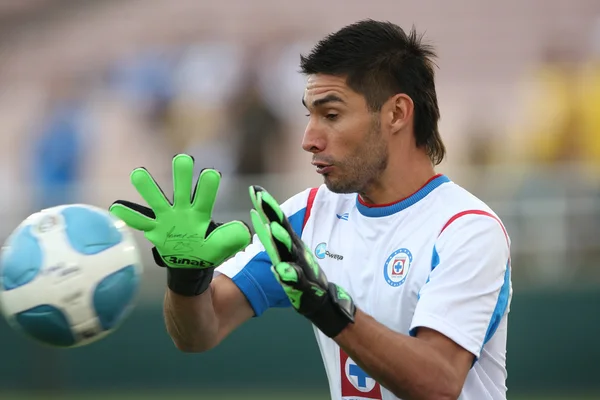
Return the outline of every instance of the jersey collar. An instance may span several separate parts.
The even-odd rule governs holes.
[[[435,189],[441,185],[450,181],[450,179],[444,175],[438,174],[430,179],[428,182],[417,191],[411,195],[397,202],[388,204],[376,205],[368,205],[362,202],[358,194],[356,198],[356,206],[361,214],[367,217],[383,217],[395,214],[415,204],[424,198]]]

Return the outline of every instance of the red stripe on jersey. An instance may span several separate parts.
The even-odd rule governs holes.
[[[318,188],[312,188],[310,191],[308,196],[306,210],[303,222],[302,228],[303,230],[310,216],[314,201],[318,191]]]
[[[461,217],[468,215],[481,215],[490,217],[496,220],[500,225],[505,235],[508,245],[509,243],[509,237],[507,232],[503,224],[499,218],[492,214],[486,211],[480,210],[467,210],[456,214],[447,221],[440,232],[438,236],[441,235],[446,228],[455,221]]]

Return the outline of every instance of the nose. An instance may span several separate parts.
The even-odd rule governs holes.
[[[302,148],[306,151],[312,153],[318,153],[324,150],[326,143],[325,136],[322,131],[317,125],[311,118],[305,130],[302,143]]]

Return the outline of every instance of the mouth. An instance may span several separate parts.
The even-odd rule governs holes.
[[[310,163],[316,167],[316,172],[323,175],[329,173],[334,168],[333,164],[326,163],[322,162],[312,161],[314,162]]]

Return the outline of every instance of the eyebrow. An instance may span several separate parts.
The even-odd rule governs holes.
[[[314,100],[311,106],[315,108],[324,105],[328,103],[336,102],[340,103],[345,104],[344,100],[338,96],[334,94],[330,94],[320,99]],[[302,103],[307,109],[308,107],[305,101],[304,96],[302,99]]]

